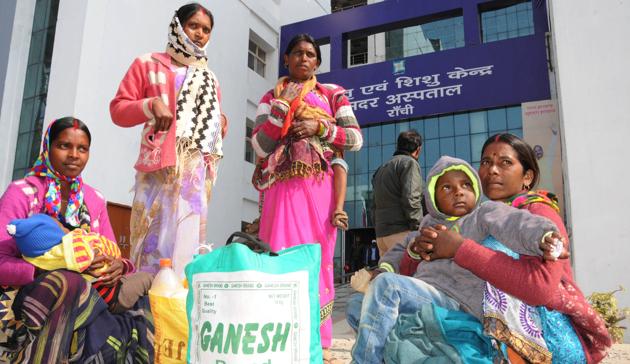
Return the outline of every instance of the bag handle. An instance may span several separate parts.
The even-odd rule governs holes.
[[[240,243],[245,245],[249,247],[253,251],[257,253],[269,253],[270,256],[277,256],[278,254],[272,251],[270,245],[260,240],[256,237],[250,234],[238,231],[231,234],[228,238],[225,245],[228,245],[232,243]],[[245,241],[234,241],[235,238],[239,238]]]

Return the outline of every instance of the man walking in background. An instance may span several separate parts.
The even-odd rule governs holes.
[[[372,178],[375,210],[374,219],[378,249],[381,257],[396,243],[403,240],[410,231],[417,230],[422,217],[421,199],[423,184],[418,158],[421,152],[422,138],[416,130],[409,130],[400,133],[397,142],[397,149],[392,158],[377,169]]]

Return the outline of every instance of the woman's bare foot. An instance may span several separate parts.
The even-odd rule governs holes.
[[[333,356],[331,350],[328,348],[323,348],[323,364],[340,364],[341,362]]]

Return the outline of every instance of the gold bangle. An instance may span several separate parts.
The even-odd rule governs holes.
[[[325,126],[322,120],[317,121],[319,122],[318,130],[317,134],[319,137],[323,137],[325,133]]]
[[[290,103],[286,100],[281,98],[277,98],[275,99],[276,101],[281,103],[287,107],[290,107]]]

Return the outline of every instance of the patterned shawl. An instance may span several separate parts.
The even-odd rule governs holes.
[[[44,206],[46,214],[53,217],[73,227],[80,227],[83,218],[82,209],[84,196],[82,188],[83,184],[82,177],[70,178],[55,171],[49,159],[50,137],[49,133],[56,120],[54,120],[49,125],[44,135],[41,152],[30,172],[25,176],[37,176],[46,178],[47,190],[45,194]],[[61,185],[62,181],[70,184],[70,190],[66,210],[64,215],[60,214],[61,202]]]
[[[306,95],[312,91],[318,83],[315,75],[312,78],[303,83],[300,93],[290,104],[290,108],[285,118],[281,132],[281,137],[285,137],[292,122],[295,116],[302,120],[311,119],[325,119],[334,122],[334,118],[330,114],[330,113],[315,105],[310,105],[304,100]],[[274,97],[279,98],[282,92],[290,80],[286,76],[279,79],[274,89]]]
[[[328,154],[332,155],[333,151],[332,147],[326,143],[323,143],[317,135],[307,138],[295,138],[287,133],[294,119],[306,120],[310,119],[319,120],[324,119],[334,124],[335,122],[329,100],[325,99],[316,89],[318,81],[314,75],[312,78],[303,83],[300,94],[290,103],[290,108],[285,117],[281,133],[282,137],[274,152],[258,163],[253,179],[254,186],[260,191],[268,188],[277,181],[285,180],[294,177],[303,177],[316,176],[327,168],[326,162]],[[282,91],[289,81],[287,77],[281,77],[273,90],[275,98],[279,98]]]
[[[507,344],[521,357],[532,363],[551,363],[552,355],[543,336],[543,325],[540,314],[537,308],[526,304],[521,300],[498,289],[486,281],[483,304],[484,317],[483,321],[485,333]],[[505,202],[516,208],[521,209],[532,203],[544,203],[551,207],[557,212],[560,211],[554,194],[548,197],[545,190],[541,194],[531,191],[523,191]],[[518,260],[519,256],[492,237],[488,237],[481,244],[496,251],[500,251]]]
[[[529,191],[518,194],[514,196],[510,199],[505,202],[516,208],[520,209],[527,205],[534,203],[542,203],[547,205],[551,207],[558,213],[560,212],[559,204],[558,203],[558,199],[556,195],[548,191],[540,189],[536,191]]]
[[[583,341],[584,348],[591,361],[598,362],[604,358],[612,342],[603,320],[590,306],[578,288],[563,280],[559,283],[558,292],[561,303],[553,307],[533,307],[487,283],[484,295],[484,327],[487,334],[509,344],[521,356],[531,362],[552,362],[545,342],[541,341],[543,332],[547,331],[551,338],[560,339],[560,344],[556,343],[556,347],[560,346],[567,352],[583,349],[578,344],[569,340],[571,336],[566,334],[572,324]],[[525,191],[505,202],[520,209],[530,204],[541,203],[548,205],[559,213],[558,201],[556,195],[545,190]],[[517,259],[513,252],[507,252],[502,244],[485,240],[483,244],[495,250],[499,250]]]
[[[215,75],[209,70],[205,53],[205,47],[199,47],[191,41],[185,33],[176,14],[169,25],[168,42],[166,52],[175,60],[189,67],[187,74],[177,99],[176,113],[177,137],[181,139],[189,139],[192,143],[192,147],[200,151],[205,155],[215,155],[222,156],[221,119]]]

